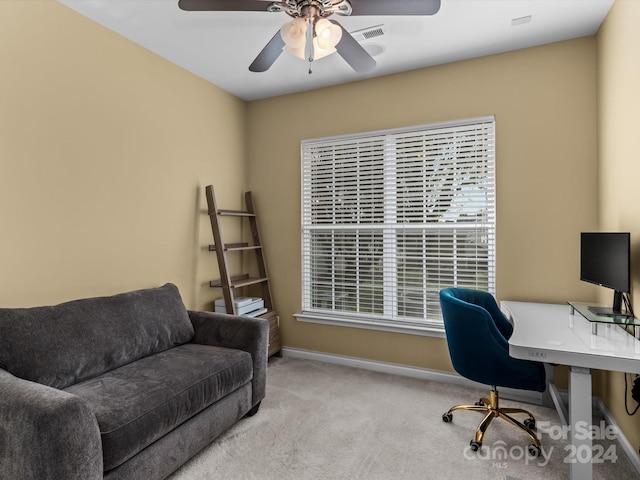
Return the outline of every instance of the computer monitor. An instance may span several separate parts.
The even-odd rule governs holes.
[[[601,315],[614,314],[622,314],[622,293],[630,293],[630,232],[582,232],[580,248],[580,280],[615,290],[612,309],[595,312]]]

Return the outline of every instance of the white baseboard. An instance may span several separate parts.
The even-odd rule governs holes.
[[[627,457],[638,473],[640,474],[640,458],[632,444],[631,444],[627,438],[619,428],[615,419],[602,400],[598,397],[594,397],[594,405],[602,414],[607,425],[615,426],[616,432],[616,437]]]
[[[347,366],[384,373],[393,374],[426,380],[434,380],[468,386],[484,386],[475,382],[469,380],[457,374],[446,372],[385,362],[319,352],[286,347],[282,349],[282,355],[285,357],[305,359]]]
[[[467,379],[456,373],[446,372],[417,367],[372,360],[286,347],[281,350],[283,357],[295,358],[311,360],[347,366],[384,373],[399,375],[426,380],[430,380],[450,383],[458,385],[479,388],[485,388],[487,386]],[[619,428],[614,418],[600,398],[593,396],[592,405],[602,414],[606,424],[614,426],[617,432],[617,439],[626,455],[636,470],[640,475],[640,460],[634,448]],[[541,404],[541,395],[536,392],[529,392],[500,388],[501,397],[533,404]],[[568,400],[568,394],[565,390],[558,392],[565,402]]]
[[[297,358],[336,364],[384,373],[392,374],[427,380],[439,381],[464,386],[486,389],[487,385],[472,381],[456,373],[448,372],[379,361],[319,352],[294,348],[286,347],[281,350],[284,357]],[[527,403],[539,404],[542,396],[537,392],[531,392],[504,388],[500,388],[501,398],[506,398]]]

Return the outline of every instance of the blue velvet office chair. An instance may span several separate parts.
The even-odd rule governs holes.
[[[463,376],[474,381],[492,386],[489,398],[482,398],[473,405],[460,405],[450,408],[442,417],[443,421],[452,422],[452,413],[457,410],[467,410],[476,411],[486,414],[474,433],[476,437],[469,443],[474,452],[481,448],[485,432],[494,418],[501,418],[524,431],[533,442],[527,447],[532,456],[539,456],[541,444],[535,433],[535,418],[530,412],[517,408],[500,408],[497,386],[542,392],[546,387],[545,369],[542,363],[509,357],[508,338],[512,335],[513,327],[501,312],[493,296],[487,292],[458,288],[448,288],[440,291],[440,302],[451,361],[456,371]],[[523,414],[528,417],[522,423],[514,418],[511,414]]]

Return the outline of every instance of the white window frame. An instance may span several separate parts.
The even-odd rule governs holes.
[[[461,253],[452,254],[453,265],[448,264],[447,273],[452,269],[454,277],[448,280],[438,278],[438,289],[450,286],[459,286],[484,289],[495,295],[496,248],[495,151],[495,116],[486,116],[462,120],[356,134],[305,140],[301,142],[302,175],[302,312],[294,316],[301,321],[443,337],[444,329],[438,305],[434,306],[434,288],[426,288],[427,279],[423,280],[424,289],[404,287],[406,293],[412,290],[423,296],[421,307],[428,318],[410,318],[399,314],[399,298],[398,262],[413,262],[413,266],[419,266],[420,258],[399,255],[401,239],[410,238],[405,251],[410,251],[409,246],[428,247],[432,232],[444,232],[443,235],[452,235],[451,246],[458,253],[458,245],[463,244],[460,248],[468,260],[469,251],[458,238],[461,232],[467,232],[467,238],[482,238],[483,249],[480,257],[473,257],[476,264],[486,262],[486,279],[482,273],[482,284],[478,286],[478,275],[471,281],[458,278],[459,273],[470,273],[459,265]],[[330,231],[331,241],[342,231],[354,231],[355,244],[353,248],[357,250],[360,239],[360,232],[370,228],[372,233],[377,230],[382,232],[382,280],[384,296],[383,307],[376,303],[379,313],[369,313],[358,311],[342,311],[331,308],[321,308],[318,301],[314,304],[313,295],[311,259],[311,236],[322,231]],[[378,141],[384,142],[382,159],[384,172],[384,212],[380,213],[379,222],[366,225],[361,222],[324,224],[313,221],[322,215],[331,219],[332,212],[315,214],[310,199],[312,184],[312,159],[318,159],[321,152],[335,145],[356,147]],[[395,156],[401,157],[416,164],[416,159],[402,150],[402,142],[409,138],[417,138],[430,148],[428,156],[414,156],[430,160],[419,160],[424,167],[422,175],[402,177],[406,180],[421,181],[423,185],[428,184],[430,178],[437,177],[437,170],[445,157],[456,171],[465,171],[464,167],[478,168],[474,172],[479,180],[473,184],[474,192],[473,200],[467,200],[467,204],[477,208],[476,198],[481,198],[482,214],[478,221],[470,221],[459,212],[455,218],[453,205],[457,200],[448,201],[445,214],[433,214],[417,211],[418,216],[423,215],[427,219],[415,225],[409,217],[414,211],[405,209],[405,222],[398,221],[399,198],[405,194],[396,190],[401,162]],[[330,246],[333,258],[323,257],[328,262],[336,262],[336,248],[334,242]],[[356,292],[360,292],[360,279],[359,267],[354,267],[358,279],[354,283]],[[374,187],[363,193],[363,187],[359,186],[347,193],[370,194]],[[450,195],[464,202],[465,193]],[[344,161],[343,154],[338,160],[331,158],[335,175],[335,162]],[[427,254],[424,250],[422,264],[427,265]],[[379,296],[371,295],[377,299],[366,298],[372,302],[379,302]],[[459,146],[459,138],[466,138],[463,147]],[[335,281],[332,288],[334,306],[335,304]],[[355,155],[347,160],[351,164],[359,155]],[[360,310],[360,293],[355,301]],[[335,264],[326,267],[335,273]],[[469,153],[468,143],[473,144],[473,151]],[[440,260],[443,253],[436,247]],[[424,191],[434,192],[424,185]],[[416,312],[409,312],[416,316],[419,311],[418,306]],[[421,237],[423,241],[410,240]],[[439,200],[445,194],[434,197]],[[477,137],[478,141],[467,139]],[[430,314],[427,305],[430,300]],[[463,181],[455,177],[462,185]],[[476,195],[481,190],[482,196]]]

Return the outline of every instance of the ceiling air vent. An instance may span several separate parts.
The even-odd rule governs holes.
[[[359,42],[363,42],[371,39],[385,35],[384,25],[382,24],[380,25],[372,26],[367,28],[354,31],[350,32],[355,39]]]

